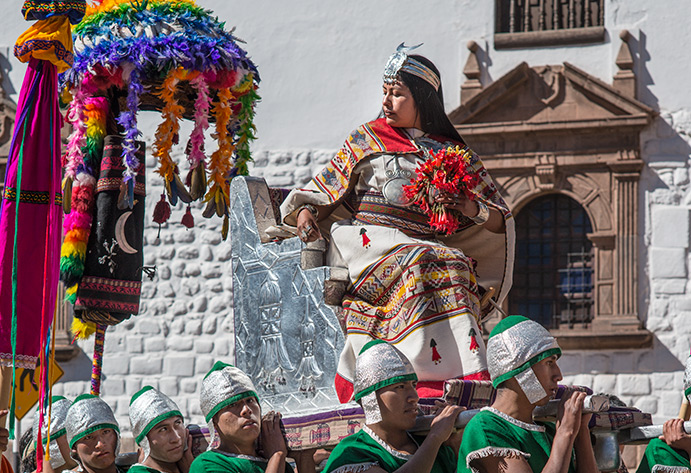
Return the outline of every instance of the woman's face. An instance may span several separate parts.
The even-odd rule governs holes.
[[[377,395],[382,418],[381,426],[385,429],[393,429],[408,430],[414,426],[417,415],[419,397],[415,387],[417,382],[411,381],[405,381],[385,387],[377,391]]]
[[[559,381],[562,380],[562,374],[557,364],[557,355],[553,355],[535,364],[532,368],[537,378],[547,394],[545,398],[538,402],[538,405],[543,405],[556,396]]]
[[[383,97],[382,106],[387,124],[394,127],[409,128],[420,128],[420,120],[416,104],[409,88],[399,80],[392,84],[383,84]]]

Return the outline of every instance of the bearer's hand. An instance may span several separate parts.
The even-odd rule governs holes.
[[[308,209],[304,208],[298,213],[297,222],[298,237],[305,243],[315,241],[321,238],[321,234],[316,220],[313,214]]]
[[[476,202],[468,199],[464,193],[457,194],[453,194],[446,192],[441,192],[435,196],[435,202],[443,204],[445,207],[459,211],[465,216],[471,218],[477,216],[479,212],[479,208]]]
[[[691,437],[684,430],[683,426],[684,422],[683,419],[677,418],[666,421],[663,425],[663,434],[660,438],[670,446],[674,448],[683,450],[690,454],[691,454]]]
[[[430,431],[427,437],[438,441],[440,445],[448,440],[451,436],[455,429],[455,423],[460,412],[464,410],[463,407],[452,405],[445,405],[432,421]]]
[[[281,416],[280,412],[269,411],[262,419],[260,443],[265,458],[270,459],[274,454],[279,453],[285,458],[287,454],[287,449],[284,437],[281,431]]]
[[[185,429],[186,435],[184,446],[184,450],[182,458],[176,462],[176,464],[180,472],[181,473],[188,473],[190,469],[191,464],[194,460],[194,456],[192,450],[193,441],[192,436],[188,429]]]
[[[463,431],[454,429],[450,436],[443,444],[452,448],[454,452],[458,452],[462,439]],[[449,405],[447,402],[441,401],[435,401],[435,414],[441,413],[445,407]],[[461,407],[461,411],[467,410],[465,407]]]
[[[0,453],[6,451],[8,446],[9,438],[9,432],[5,427],[0,427]],[[9,412],[6,408],[0,411],[0,418],[7,416]]]
[[[565,394],[561,401],[557,418],[557,434],[565,435],[572,441],[580,431],[583,421],[583,404],[586,393],[579,391],[573,391]],[[589,419],[585,422],[586,426]]]

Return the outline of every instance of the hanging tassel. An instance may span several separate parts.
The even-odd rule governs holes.
[[[84,321],[74,316],[71,326],[71,331],[73,335],[73,342],[78,339],[82,339],[82,340],[90,338],[97,330],[96,324],[92,323],[93,322]]]
[[[107,326],[102,324],[98,324],[97,327],[94,348],[91,384],[91,395],[100,396],[101,379],[102,361],[104,349],[104,342]]]
[[[471,328],[469,332],[470,340],[470,351],[476,352],[478,350],[479,346],[476,339],[476,332],[474,328]]]
[[[161,197],[158,203],[156,204],[153,215],[153,221],[159,225],[157,239],[160,238],[161,225],[169,219],[171,215],[171,210],[170,206],[166,200],[165,194],[161,194]]]
[[[71,211],[72,189],[73,179],[72,177],[66,176],[63,180],[62,191],[63,197],[62,195],[63,201],[63,212],[68,215]]]
[[[222,238],[224,242],[227,238],[229,229],[229,219],[228,215],[225,215],[224,220],[222,226]]]
[[[182,219],[181,223],[186,227],[189,229],[194,227],[194,220],[193,216],[191,212],[191,208],[188,204],[186,212]]]

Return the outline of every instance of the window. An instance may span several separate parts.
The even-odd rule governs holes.
[[[604,0],[496,0],[496,22],[495,49],[535,46],[545,46],[559,44],[598,42],[604,41]]]
[[[592,289],[592,245],[587,236],[592,230],[590,221],[585,211],[575,200],[561,194],[549,194],[533,200],[516,215],[516,256],[513,287],[509,297],[509,312],[526,315],[548,328],[559,328],[563,323],[571,327],[576,323],[585,324],[591,321],[593,304]]]

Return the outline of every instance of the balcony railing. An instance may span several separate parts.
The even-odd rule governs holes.
[[[592,42],[604,41],[604,0],[497,0],[497,9],[495,47],[499,49],[504,48]]]

